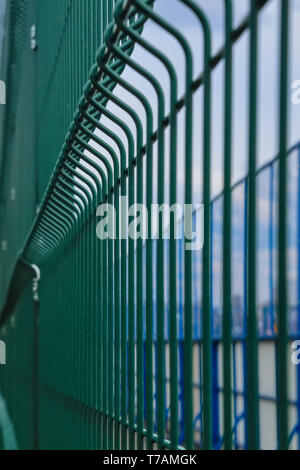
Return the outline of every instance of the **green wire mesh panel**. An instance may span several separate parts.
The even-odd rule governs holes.
[[[261,448],[261,435],[268,432],[260,411],[264,398],[260,388],[259,352],[263,339],[259,334],[257,301],[258,207],[258,118],[259,20],[272,1],[252,0],[244,18],[235,25],[236,2],[224,0],[217,7],[223,9],[225,40],[215,53],[212,21],[202,1],[174,0],[174,8],[191,17],[192,29],[183,28],[156,0],[124,0],[117,3],[107,0],[45,0],[29,3],[15,0],[8,3],[9,31],[18,36],[23,28],[14,21],[19,7],[23,10],[25,31],[36,32],[37,44],[17,67],[31,84],[33,108],[26,112],[22,98],[15,97],[13,81],[8,91],[13,101],[3,118],[6,126],[17,107],[25,125],[33,127],[29,138],[2,133],[3,146],[18,145],[16,161],[21,159],[24,142],[31,141],[32,149],[26,149],[26,161],[32,171],[31,217],[26,219],[27,239],[22,231],[22,250],[13,272],[14,260],[5,261],[13,275],[1,321],[9,365],[1,371],[1,388],[14,424],[19,447],[50,449],[202,449]],[[288,385],[288,345],[292,338],[288,332],[287,248],[287,157],[299,147],[288,150],[288,102],[289,0],[276,0],[280,11],[278,29],[281,43],[276,55],[280,68],[277,114],[278,156],[269,164],[272,172],[277,164],[276,216],[278,305],[270,339],[276,352],[276,390],[273,402],[277,423],[275,447],[288,448],[300,426],[290,429],[288,414],[291,406]],[[152,217],[148,217],[147,238],[123,236],[122,217],[134,204],[143,204],[151,215],[153,204],[177,204],[204,204],[204,243],[202,251],[188,250],[188,240],[176,237],[186,224],[171,211],[168,240],[163,224],[157,228]],[[247,176],[233,188],[234,80],[233,52],[247,36],[247,69],[242,78],[247,84]],[[213,128],[220,119],[223,124],[221,143],[223,160],[219,251],[221,267],[221,316],[219,333],[215,334],[214,291],[214,227],[218,201],[212,199]],[[235,254],[235,189],[241,189],[244,210],[240,220],[240,237],[243,241],[244,328],[236,335],[233,278]],[[104,240],[99,237],[100,204],[111,204],[116,215]],[[213,109],[213,75],[221,67],[224,99],[217,112]],[[41,281],[35,280],[33,297],[27,281],[30,273],[34,278],[41,269]],[[25,290],[12,318],[17,291]],[[237,385],[240,363],[243,391]],[[33,76],[28,75],[27,64],[33,62]],[[38,211],[30,231],[27,222]],[[14,258],[21,247],[14,241]],[[153,38],[160,33],[161,48]],[[18,52],[10,52],[8,65]],[[17,41],[12,38],[10,47],[17,48]],[[10,207],[4,204],[5,215]]]

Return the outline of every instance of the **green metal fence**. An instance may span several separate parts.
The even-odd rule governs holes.
[[[153,0],[100,1],[64,0],[39,1],[29,8],[26,1],[8,1],[8,21],[14,21],[18,7],[26,12],[26,27],[36,23],[38,51],[31,51],[37,92],[28,116],[23,105],[19,111],[19,120],[32,122],[31,147],[24,158],[32,158],[36,184],[30,185],[32,209],[24,224],[28,233],[16,266],[2,316],[3,338],[7,345],[7,366],[1,370],[1,384],[22,448],[152,449],[217,448],[214,433],[215,419],[212,314],[212,244],[211,185],[212,73],[220,63],[224,63],[224,112],[223,271],[222,360],[222,433],[220,446],[230,450],[234,445],[235,423],[234,412],[232,301],[232,165],[233,47],[246,33],[250,33],[249,54],[249,131],[247,193],[247,311],[245,381],[245,448],[260,448],[258,341],[256,288],[257,178],[258,20],[268,0],[251,0],[249,15],[237,28],[233,27],[233,1],[224,0],[226,41],[218,54],[212,54],[211,27],[207,15],[195,0],[178,0],[193,15],[203,39],[196,53],[203,58],[203,72],[195,78],[195,65],[190,38],[157,11]],[[278,0],[281,6],[280,86],[278,136],[279,142],[278,242],[278,333],[275,339],[278,371],[277,412],[278,447],[284,449],[289,447],[288,403],[287,256],[287,141],[289,0]],[[196,259],[176,238],[173,213],[170,222],[170,241],[166,241],[161,229],[156,240],[121,239],[119,215],[125,197],[127,208],[135,203],[145,204],[150,214],[152,204],[194,203],[196,196],[194,173],[199,162],[195,154],[195,139],[201,143],[201,197],[196,202],[204,203],[204,245],[201,255],[201,280],[195,280]],[[184,96],[180,95],[178,70],[170,57],[144,37],[143,29],[150,21],[176,42],[183,55]],[[102,203],[112,204],[116,210],[115,239],[99,240],[96,235],[97,222],[96,209]],[[168,75],[168,89],[163,85],[156,73],[136,58],[133,52],[137,46],[158,61]],[[196,282],[200,283],[200,337],[195,338],[195,306],[194,291]],[[201,428],[197,429],[197,388],[195,384],[196,368],[200,371]],[[5,129],[1,138],[6,146],[26,141]],[[128,69],[152,86],[156,102],[152,101]],[[11,104],[4,118],[5,126],[19,103],[9,82]],[[39,268],[42,275],[33,297],[25,279],[37,276]],[[194,128],[201,109],[195,104],[195,94],[202,89],[201,130]],[[179,139],[183,139],[184,173],[178,171]],[[6,280],[13,271],[13,259],[6,259]],[[31,230],[28,225],[43,193]],[[11,31],[20,34],[20,27],[11,26]],[[17,294],[22,288],[26,291],[19,301]],[[179,324],[180,307],[182,311],[182,333]],[[27,76],[26,61],[20,69]],[[49,181],[55,157],[59,156]],[[13,257],[21,247],[18,241]],[[18,313],[10,320],[14,307]],[[151,234],[152,222],[150,218],[148,229]],[[10,60],[17,54],[11,50]]]

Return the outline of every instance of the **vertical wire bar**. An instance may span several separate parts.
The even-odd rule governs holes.
[[[83,358],[82,347],[82,332],[81,334],[82,326],[81,320],[82,306],[82,297],[80,294],[82,287],[82,239],[79,233],[79,244],[80,248],[79,255],[79,260],[78,264],[80,271],[78,290],[78,323],[79,351],[79,355],[80,373],[78,378],[79,398],[79,426],[79,449],[82,449],[82,372],[83,368],[82,363]],[[76,27],[78,32],[77,39],[78,42],[77,47],[77,56],[78,72],[76,73],[77,79],[77,96],[79,96],[81,83],[80,79],[81,75],[80,71],[81,49],[81,43],[82,43],[80,35],[81,31],[80,18],[81,20],[80,4],[77,0],[76,9],[77,16],[76,19]]]
[[[90,277],[89,273],[90,265],[90,243],[91,241],[89,235],[89,223],[86,221],[86,232],[85,236],[86,242],[86,247],[85,262],[86,268],[85,277],[86,281],[85,296],[85,344],[85,355],[86,383],[85,414],[86,418],[85,423],[86,433],[86,441],[84,444],[84,449],[90,449],[90,425],[91,409],[89,379],[90,370],[89,353],[89,348],[90,332],[89,328],[90,314],[90,297],[89,293],[90,283],[89,284]],[[83,80],[87,71],[87,67],[89,46],[87,31],[87,10],[88,2],[84,2],[82,8],[83,37]],[[85,82],[83,81],[82,86]]]
[[[184,392],[185,414],[185,445],[187,449],[193,449],[193,385],[192,381],[193,371],[192,362],[193,354],[193,333],[192,324],[193,320],[192,315],[193,311],[192,306],[192,252],[186,249],[185,242],[184,245],[185,249],[184,258],[184,346]],[[186,64],[186,87],[185,134],[185,204],[192,204],[192,151],[193,129],[193,100],[191,86],[193,75],[193,66],[192,61],[188,60]]]
[[[212,449],[212,341],[211,304],[211,265],[210,261],[211,257],[211,180],[210,176],[211,146],[211,77],[210,66],[211,42],[210,33],[206,33],[205,45],[204,76],[204,129],[203,134],[204,138],[203,145],[203,193],[204,215],[204,236],[203,259],[202,290],[202,326],[203,348],[203,421],[204,425],[203,434],[203,445],[204,449]]]
[[[170,339],[170,430],[171,448],[176,449],[178,444],[178,429],[179,425],[178,420],[178,346],[177,311],[177,278],[178,274],[177,259],[177,245],[175,237],[176,235],[174,227],[177,222],[174,215],[170,222],[170,230],[169,261],[170,265],[169,270],[169,276],[170,308],[169,317]],[[170,166],[169,170],[170,176],[169,190],[170,204],[171,208],[177,201],[177,115],[176,111],[177,87],[176,73],[175,70],[171,82],[171,93],[170,132]]]
[[[76,269],[76,273],[74,287],[74,293],[75,297],[74,306],[74,318],[75,316],[74,325],[74,343],[77,344],[77,350],[74,346],[74,354],[73,363],[78,365],[78,370],[79,372],[78,353],[79,349],[78,332],[79,327],[78,326],[78,303],[79,281],[78,282],[79,275],[79,271],[80,270]],[[79,373],[77,373],[75,377],[75,403],[76,401],[75,410],[76,414],[75,421],[75,429],[77,430],[76,437],[75,445],[78,450],[79,448],[79,409],[78,405],[79,401]],[[75,241],[74,254],[74,264],[78,267],[79,248],[78,245],[78,236]]]
[[[85,230],[85,246],[86,244],[85,253],[85,287],[84,291],[85,295],[84,323],[85,332],[84,336],[85,348],[85,399],[84,403],[85,409],[85,435],[84,448],[90,450],[90,397],[89,376],[90,372],[89,351],[89,343],[90,301],[89,289],[90,289],[89,279],[90,279],[89,273],[90,265],[90,243],[89,230],[90,228],[88,223],[86,223]]]
[[[81,415],[80,440],[81,444],[82,451],[85,447],[85,415],[86,411],[85,406],[86,378],[86,352],[85,348],[86,344],[85,339],[85,299],[86,279],[85,264],[86,256],[85,231],[85,226],[84,229],[79,232],[81,243],[81,258],[80,262],[81,270],[80,298],[80,326],[81,348],[81,374],[80,385],[81,395],[80,397]]]
[[[82,288],[84,281],[83,261],[84,257],[84,250],[82,234],[80,234],[80,248],[79,263],[80,271],[79,294],[79,308],[78,312],[79,318],[79,341],[80,345],[79,352],[80,356],[79,360],[80,365],[79,384],[79,404],[80,418],[79,427],[80,449],[83,449],[83,416],[84,412],[83,407],[83,395],[84,391],[83,387],[84,379],[83,381],[84,361],[84,354],[83,331],[83,323],[82,319],[84,308],[83,301]]]
[[[273,278],[274,272],[274,261],[273,257],[274,249],[274,164],[272,164],[270,168],[270,205],[269,228],[269,249],[270,253],[269,258],[269,265],[270,279],[269,283],[270,299],[270,328],[273,336],[274,334],[274,282]]]
[[[248,310],[247,323],[247,414],[248,436],[248,449],[255,450],[259,448],[259,417],[258,394],[258,353],[257,330],[256,301],[256,233],[257,227],[256,218],[257,196],[256,192],[257,136],[257,79],[258,57],[258,23],[257,0],[251,0],[250,54],[249,116],[249,159],[248,192],[249,196],[248,217],[247,260],[247,306]]]
[[[147,433],[147,449],[150,450],[153,448],[153,246],[151,237],[148,237],[146,244],[146,411]],[[153,193],[152,179],[151,175],[153,162],[152,155],[147,155],[147,160],[146,177],[147,181],[146,192],[146,201],[148,212],[152,205]],[[152,227],[152,221],[150,216],[148,228],[150,234],[151,233]]]
[[[71,296],[69,304],[70,316],[71,321],[70,330],[70,378],[73,377],[74,365],[75,362],[74,357],[74,349],[75,327],[75,310],[74,306],[75,290],[75,277],[76,275],[74,249],[74,240],[72,244],[71,254],[70,271],[70,280],[71,278],[70,290],[73,294]],[[72,433],[70,450],[76,449],[76,438],[77,436],[75,424],[76,412],[76,408],[75,404],[76,400],[75,389],[75,380],[73,379],[71,383],[71,404],[72,402],[71,411],[72,415],[71,424],[73,430],[74,428],[74,433]]]
[[[128,398],[127,387],[127,263],[127,243],[126,239],[122,237],[121,242],[121,419],[122,423],[121,436],[121,446],[123,450],[127,450],[127,402]],[[124,168],[122,168],[121,179],[121,195],[124,201],[127,193],[127,185],[126,178],[124,174]],[[124,203],[121,208],[121,217],[124,218],[128,215],[123,213],[126,209]]]
[[[135,333],[135,303],[134,299],[135,283],[135,270],[134,266],[135,256],[135,242],[130,236],[128,239],[129,250],[128,259],[129,257],[128,268],[128,403],[129,425],[129,450],[134,450],[135,446],[134,417],[135,413]],[[132,163],[129,166],[129,171],[128,182],[129,188],[128,192],[129,196],[129,207],[132,207],[135,202],[135,169]]]
[[[113,450],[113,438],[114,434],[113,429],[113,411],[114,397],[113,388],[114,375],[113,373],[114,369],[113,365],[114,357],[113,351],[114,333],[114,275],[113,262],[114,264],[113,253],[114,242],[111,238],[108,241],[108,448]],[[108,196],[108,204],[112,205],[112,192],[110,187],[108,186],[109,195]]]
[[[86,269],[87,263],[87,232],[86,227],[81,233],[83,249],[82,254],[83,287],[82,292],[82,309],[81,318],[82,324],[81,328],[82,332],[82,338],[83,356],[82,360],[83,364],[82,375],[82,439],[81,437],[82,445],[82,450],[86,449],[87,441],[87,426],[86,426],[88,414],[87,403],[87,368],[86,329],[86,300],[87,278],[86,280],[87,273]],[[80,1],[80,36],[81,40],[80,49],[80,92],[84,83],[85,65],[85,49],[86,45],[84,33],[85,25],[84,16],[85,18],[85,4]]]
[[[300,334],[300,147],[298,144],[297,151],[298,174],[297,185],[297,259],[298,263],[297,282],[297,334]],[[298,450],[300,447],[300,369],[298,366],[297,371],[297,407],[298,429]]]
[[[243,227],[243,262],[244,260],[243,269],[243,325],[242,330],[241,345],[243,353],[243,392],[245,416],[245,448],[247,448],[248,442],[247,407],[247,384],[248,376],[247,369],[248,365],[247,346],[247,316],[248,312],[247,307],[247,295],[248,290],[247,279],[248,267],[247,262],[248,252],[247,248],[248,244],[248,230],[249,225],[248,214],[248,209],[249,189],[248,178],[246,178],[244,182],[244,196],[243,219],[244,226]],[[238,342],[236,339],[235,350],[234,367],[235,373],[234,374],[235,383],[234,387],[235,393],[235,419],[238,419],[238,399],[237,395],[238,379],[238,347],[237,349]],[[238,433],[236,429],[235,436],[235,448],[238,448],[239,441],[238,440]]]
[[[114,429],[113,417],[114,411],[114,380],[116,380],[116,377],[114,377],[114,360],[117,360],[114,357],[114,342],[116,342],[116,336],[114,339],[114,312],[116,312],[113,299],[115,298],[114,287],[116,290],[116,280],[115,275],[117,274],[118,279],[118,259],[116,258],[117,252],[113,253],[114,247],[117,248],[117,244],[111,240],[109,243],[111,247],[111,250],[109,262],[109,269],[111,270],[111,274],[109,282],[110,290],[110,297],[109,330],[109,341],[110,345],[109,362],[110,366],[109,381],[109,416],[110,414],[109,438],[110,439],[109,446],[110,450],[114,447],[113,443]],[[110,0],[107,5],[106,20],[106,27],[112,20],[113,8],[113,4]],[[116,210],[116,200],[117,196],[115,193],[114,198],[115,203],[114,206]],[[116,211],[116,216],[118,220],[118,211]],[[113,268],[114,262],[115,264],[115,268]],[[111,195],[111,192],[109,187],[109,191]],[[110,200],[112,202],[111,197]]]
[[[77,251],[78,240],[75,240],[74,245],[73,266],[76,266],[73,285],[74,289],[74,298],[72,311],[72,315],[74,315],[73,325],[73,329],[74,333],[73,338],[73,371],[75,370],[75,366],[77,359],[78,349],[76,349],[77,327],[78,322],[77,309],[78,304],[77,299],[77,286],[78,278],[77,261],[77,257],[78,249]],[[74,441],[74,449],[78,448],[78,396],[77,373],[74,382],[74,427],[76,431],[76,435]]]
[[[74,312],[75,316],[74,333],[74,342],[78,347],[74,346],[74,364],[77,364],[78,370],[75,380],[75,385],[76,417],[75,424],[77,432],[75,445],[79,450],[80,442],[80,431],[79,426],[80,412],[80,408],[79,404],[80,400],[79,396],[80,394],[79,390],[80,378],[80,364],[79,360],[80,350],[79,325],[79,298],[80,274],[81,274],[78,268],[80,259],[79,260],[80,250],[80,240],[77,236],[75,240],[74,257],[75,258],[74,262],[77,267],[76,272],[74,288],[75,299],[74,300]]]
[[[72,347],[71,354],[72,375],[75,371],[76,351],[75,341],[76,335],[76,278],[77,274],[76,263],[76,258],[75,243],[73,240],[72,247],[72,260],[70,273],[72,278],[71,290],[72,294],[71,299],[71,306],[70,311],[72,320],[71,337],[71,343]],[[71,13],[70,40],[71,45],[70,58],[70,69],[73,76],[73,65],[75,62],[76,52],[75,45],[76,47],[75,36],[75,27],[76,11],[74,3],[72,1],[70,15]],[[72,438],[71,449],[77,449],[77,421],[76,390],[76,380],[73,380],[74,386],[73,384],[72,405],[72,412],[73,418],[72,423],[74,431],[74,437]],[[75,103],[76,95],[75,80],[75,76],[71,83],[70,93],[72,106]]]
[[[136,322],[135,311],[135,298],[134,294],[135,288],[135,242],[130,236],[128,242],[129,247],[128,286],[128,396],[129,400],[128,404],[129,424],[129,449],[135,449],[135,434],[134,430],[136,398],[135,393],[135,326]],[[128,192],[129,196],[129,207],[132,207],[135,202],[135,190],[136,180],[135,167],[133,166],[133,162],[129,162],[129,169],[128,182],[129,188]],[[139,192],[141,192],[141,188],[139,187]]]
[[[287,257],[286,253],[287,245],[287,164],[286,157],[288,133],[288,68],[289,60],[288,56],[289,36],[289,18],[290,0],[281,0],[281,34],[280,67],[280,85],[279,152],[279,196],[278,238],[278,328],[277,351],[278,366],[277,401],[277,419],[278,445],[279,449],[283,450],[288,448],[288,398],[287,349],[288,336],[287,317]]]
[[[153,393],[153,314],[153,243],[151,235],[152,231],[152,216],[149,216],[148,231],[149,235],[146,241],[146,412],[147,434],[147,449],[151,450],[153,447],[153,435],[154,429],[153,416],[154,412],[153,407],[154,400]],[[152,121],[147,130],[147,149],[146,172],[146,202],[148,214],[151,214],[153,198],[153,181],[152,177],[153,169],[153,145],[149,134],[153,125]]]
[[[116,215],[116,229],[115,252],[114,260],[115,266],[115,272],[114,274],[115,278],[114,289],[115,299],[114,303],[115,321],[115,334],[115,347],[114,351],[115,371],[114,379],[115,385],[114,393],[115,395],[114,408],[115,430],[115,437],[114,448],[118,450],[120,449],[120,371],[121,373],[120,366],[120,240],[120,212],[119,208],[120,202],[120,188],[118,183],[116,183],[114,196]],[[113,3],[109,1],[108,11],[109,21],[111,22],[113,18]],[[123,175],[121,172],[121,179]]]
[[[157,244],[156,276],[157,282],[157,324],[156,339],[157,343],[156,362],[157,360],[156,373],[157,427],[158,439],[158,448],[162,449],[164,445],[165,431],[165,317],[164,286],[164,234],[163,217],[158,222],[158,231],[159,229]],[[165,164],[165,159],[164,150],[165,144],[163,123],[164,111],[164,103],[158,95],[159,105],[158,136],[158,192],[157,197],[159,208],[164,204],[165,192],[164,184]]]
[[[113,4],[113,0],[108,0],[108,23],[110,23],[113,19],[113,9],[114,5]]]
[[[232,207],[231,198],[231,175],[232,129],[232,44],[231,40],[232,28],[232,0],[225,0],[225,32],[226,36],[225,51],[225,92],[224,115],[224,183],[223,236],[223,322],[222,326],[223,356],[223,382],[224,398],[223,402],[224,420],[224,446],[225,450],[231,450],[232,446],[232,340],[232,321],[231,298],[231,236],[232,226],[231,219],[232,215],[231,211]]]
[[[91,370],[90,357],[90,317],[91,313],[90,280],[90,270],[91,256],[90,249],[91,245],[90,232],[90,225],[87,221],[86,226],[87,230],[86,237],[86,269],[85,273],[86,281],[85,297],[86,295],[85,306],[85,327],[86,331],[85,333],[86,365],[86,398],[85,402],[86,412],[86,436],[85,449],[91,450],[91,407],[90,384],[90,374]]]
[[[107,0],[102,0],[102,40],[104,37],[105,32],[107,25]]]
[[[96,294],[95,291],[95,272],[94,268],[95,252],[95,233],[94,228],[95,218],[94,216],[88,217],[89,221],[90,229],[90,267],[88,277],[91,276],[90,286],[90,324],[89,335],[90,373],[90,379],[89,383],[91,400],[90,398],[90,412],[91,416],[90,421],[91,443],[90,447],[92,451],[94,448],[95,430],[94,426],[95,422],[94,420],[95,400],[94,388],[95,382],[95,370],[94,355],[95,347],[94,338],[95,316],[95,309],[94,307]]]
[[[108,343],[107,339],[108,301],[108,269],[107,260],[108,248],[108,244],[107,240],[102,240],[103,248],[103,325],[102,332],[103,342],[102,344],[103,348],[102,352],[103,356],[103,382],[102,386],[103,404],[103,449],[107,451],[108,445],[108,428],[107,424],[108,408],[108,389],[107,385],[108,375]]]
[[[98,304],[97,279],[97,259],[98,253],[97,248],[98,246],[96,232],[96,218],[92,208],[92,213],[91,220],[92,228],[93,254],[92,252],[93,262],[92,264],[93,268],[92,272],[93,288],[93,306],[92,313],[93,311],[92,333],[92,349],[91,351],[93,363],[92,385],[93,397],[93,427],[92,431],[93,439],[93,451],[98,449],[97,443],[98,441],[97,414],[97,388],[98,384],[97,377],[97,368],[98,364],[97,362],[98,356],[97,331],[97,308]],[[92,64],[97,45],[96,40],[96,0],[91,0],[89,20],[91,23],[91,42],[90,61],[90,65]]]
[[[103,422],[104,418],[103,405],[103,396],[102,392],[103,388],[103,335],[102,331],[103,327],[103,308],[104,304],[103,289],[103,256],[104,258],[103,249],[103,242],[98,239],[98,261],[99,279],[98,283],[99,299],[98,318],[99,316],[98,325],[99,323],[98,332],[98,346],[99,350],[98,357],[98,373],[99,377],[98,398],[99,403],[98,408],[98,431],[99,435],[98,440],[100,449],[103,450],[104,446],[103,431],[104,427]],[[102,43],[102,24],[103,20],[102,11],[102,0],[96,0],[96,15],[97,19],[96,23],[97,35],[97,45]],[[98,202],[102,201],[102,195],[99,195]]]
[[[150,235],[146,241],[146,411],[147,433],[147,449],[151,450],[153,447],[153,247],[152,238]],[[153,163],[153,148],[148,135],[147,139],[149,148],[148,146],[146,169],[146,202],[148,213],[151,213],[151,210],[153,198],[153,183],[152,179]],[[149,217],[148,232],[152,234],[152,217]]]
[[[99,243],[96,233],[97,222],[95,217],[94,226],[94,233],[93,235],[95,240],[94,247],[94,254],[95,258],[94,263],[94,287],[95,291],[94,314],[94,365],[95,363],[94,377],[95,383],[94,387],[95,419],[94,428],[95,432],[94,445],[94,449],[97,450],[100,448],[99,443],[100,438],[99,427],[99,388],[100,383],[99,368],[99,341],[98,337],[99,325],[99,314],[98,312],[100,307],[99,280],[100,271],[98,269],[98,260],[100,256]],[[98,0],[93,0],[92,19],[93,17],[93,34],[92,32],[93,44],[92,54],[93,58],[98,45]]]
[[[137,241],[136,272],[136,280],[137,284],[136,289],[136,304],[137,308],[136,315],[136,323],[137,327],[136,334],[137,374],[137,428],[138,436],[137,448],[143,451],[143,436],[144,414],[144,361],[143,338],[143,281],[142,283],[143,275],[143,240],[141,236]],[[143,180],[144,176],[143,171],[143,157],[137,158],[137,204],[143,204]]]
[[[104,436],[103,438],[104,426],[103,393],[103,326],[104,297],[104,262],[103,264],[104,256],[104,249],[102,240],[98,240],[98,263],[97,263],[99,275],[98,288],[99,293],[98,322],[98,342],[99,358],[98,362],[99,386],[98,391],[99,389],[98,397],[99,403],[98,407],[99,411],[98,421],[99,433],[99,442],[100,450],[104,450]],[[99,203],[102,199],[102,194],[100,194],[98,198]]]
[[[116,223],[115,258],[114,256],[115,269],[114,278],[115,276],[114,289],[114,314],[115,318],[114,325],[114,345],[115,343],[114,356],[115,367],[114,374],[114,382],[115,386],[114,391],[114,408],[115,430],[115,439],[114,448],[119,451],[120,447],[120,241],[120,236],[119,217],[120,213],[119,208],[119,196],[120,198],[119,184],[117,184],[114,195],[115,200],[116,218]]]

